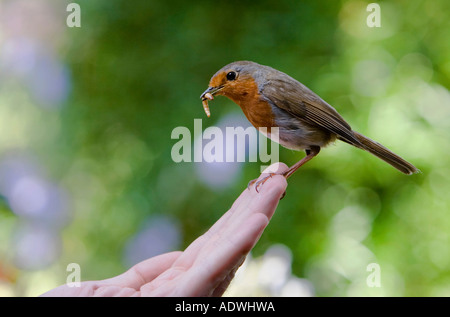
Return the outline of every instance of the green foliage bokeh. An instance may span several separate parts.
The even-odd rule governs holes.
[[[218,98],[210,103],[212,115],[208,120],[204,114],[199,97],[213,74],[224,65],[235,60],[250,60],[276,68],[301,81],[337,109],[354,129],[378,141],[413,163],[422,171],[418,175],[406,176],[369,154],[340,142],[327,148],[290,178],[286,197],[282,200],[272,221],[252,253],[259,255],[275,242],[286,245],[293,253],[292,274],[311,280],[318,296],[375,295],[413,296],[450,295],[450,277],[449,156],[450,58],[449,1],[380,1],[382,25],[379,29],[366,26],[366,1],[170,1],[78,0],[82,10],[82,27],[65,30],[65,43],[60,50],[61,59],[69,66],[72,79],[71,94],[63,109],[54,115],[59,122],[58,138],[32,144],[37,157],[71,195],[73,218],[63,232],[62,255],[58,262],[64,271],[65,263],[78,262],[83,268],[83,279],[103,279],[119,274],[127,268],[122,258],[125,244],[150,216],[161,214],[180,221],[184,248],[213,224],[231,205],[250,180],[259,176],[259,163],[245,163],[242,173],[233,185],[221,190],[210,188],[199,181],[193,163],[174,163],[170,155],[172,146],[171,131],[179,125],[193,129],[194,118],[202,118],[204,129],[230,112],[243,116],[238,107],[226,98]],[[366,265],[379,262],[382,272],[382,289],[366,287]],[[302,157],[303,153],[280,149],[280,160],[290,166]]]

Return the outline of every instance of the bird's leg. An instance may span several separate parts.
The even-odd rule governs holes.
[[[255,189],[258,193],[259,191],[259,187],[263,185],[266,181],[274,175],[281,175],[285,177],[286,179],[288,178],[303,165],[309,161],[314,157],[320,152],[320,147],[316,146],[311,146],[311,148],[306,150],[305,151],[307,155],[287,170],[285,172],[279,173],[269,173],[269,175],[259,180],[256,179],[249,182],[248,187],[249,190],[251,185],[255,184]]]
[[[314,157],[320,152],[320,147],[316,146],[311,146],[311,148],[306,150],[305,151],[307,155],[302,159],[291,167],[286,171],[281,174],[281,175],[285,176],[286,179],[290,177],[295,171]]]

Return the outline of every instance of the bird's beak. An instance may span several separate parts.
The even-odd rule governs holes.
[[[207,116],[210,117],[210,112],[208,104],[208,100],[213,100],[214,98],[213,96],[219,91],[223,88],[223,86],[219,86],[217,87],[208,87],[208,89],[199,97],[202,99],[202,103],[204,108],[204,110]]]
[[[217,87],[208,87],[208,89],[204,91],[200,97],[202,100],[211,99],[206,97],[206,94],[209,94],[213,96],[223,88],[223,86],[219,86]]]

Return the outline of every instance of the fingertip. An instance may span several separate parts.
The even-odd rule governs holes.
[[[275,195],[279,195],[281,197],[285,191],[287,187],[287,181],[285,177],[281,174],[284,172],[289,168],[286,164],[278,162],[271,165],[265,170],[264,170],[263,174],[266,173],[273,173],[271,178],[267,180],[267,181],[265,185],[270,188],[267,190],[271,192]]]
[[[266,184],[264,184],[268,186],[266,195],[267,194],[274,197],[275,198],[281,199],[282,196],[286,190],[287,186],[287,181],[285,177],[281,175],[275,175]]]
[[[275,163],[274,163],[266,168],[262,173],[262,174],[275,173],[281,173],[288,169],[288,167],[286,164],[279,162]]]
[[[287,188],[288,182],[287,184],[287,179],[282,175],[275,175],[272,182],[274,187],[275,187],[281,191],[283,191]]]

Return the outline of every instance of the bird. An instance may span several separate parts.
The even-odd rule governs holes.
[[[303,84],[285,73],[273,68],[250,61],[237,61],[224,66],[211,77],[208,87],[200,96],[206,115],[210,116],[208,101],[219,95],[227,97],[239,105],[249,122],[257,129],[267,128],[267,136],[288,149],[299,151],[305,151],[306,156],[283,172],[279,173],[271,173],[267,176],[260,179],[250,181],[248,187],[254,184],[257,192],[264,182],[275,174],[282,175],[287,179],[306,163],[319,154],[320,149],[339,140],[366,151],[381,159],[403,173],[409,175],[420,172],[416,167],[379,143],[353,130],[336,109]],[[278,128],[278,136],[273,139],[272,128]]]

